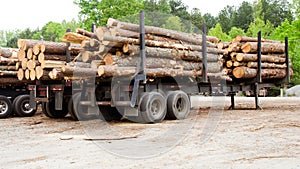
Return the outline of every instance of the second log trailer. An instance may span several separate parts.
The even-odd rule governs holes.
[[[205,26],[203,27],[202,44],[202,74],[199,76],[196,71],[189,75],[183,74],[180,69],[171,69],[170,73],[166,73],[162,76],[154,76],[150,69],[147,69],[146,64],[147,58],[146,54],[144,16],[143,12],[140,13],[140,63],[130,71],[115,67],[111,67],[119,70],[116,72],[131,72],[126,74],[111,72],[112,76],[96,77],[83,80],[78,80],[74,79],[68,80],[39,80],[36,85],[29,85],[30,95],[30,105],[35,108],[37,102],[42,102],[42,107],[43,111],[48,117],[57,118],[66,116],[69,111],[74,119],[85,120],[95,118],[100,118],[107,121],[118,120],[124,117],[136,122],[145,123],[156,123],[160,122],[166,118],[171,119],[182,119],[186,118],[190,111],[190,96],[204,93],[227,95],[231,97],[231,108],[234,109],[234,97],[238,91],[253,91],[255,94],[255,107],[259,109],[258,93],[259,89],[279,86],[290,81],[290,70],[288,54],[288,41],[286,38],[285,45],[286,75],[284,78],[263,80],[262,77],[261,33],[258,34],[257,45],[257,61],[256,76],[245,80],[241,80],[237,79],[231,82],[225,80],[221,78],[211,76],[207,73],[208,68],[206,44],[206,30]],[[70,61],[70,54],[67,50],[67,61]],[[111,71],[103,68],[103,72],[107,72]],[[77,72],[79,76],[81,72]],[[160,68],[155,71],[160,71]]]

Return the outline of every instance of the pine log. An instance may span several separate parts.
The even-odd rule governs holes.
[[[228,60],[226,63],[226,67],[229,68],[231,68],[233,65],[233,61],[232,60]]]
[[[44,71],[42,67],[40,66],[38,66],[35,68],[36,78],[38,80],[44,75]]]
[[[40,53],[38,57],[38,60],[40,63],[44,61],[45,60],[51,60],[62,61],[66,61],[67,57],[66,59],[66,55],[52,55],[46,54],[46,55],[42,53]],[[71,56],[70,58],[72,61],[75,57],[76,56]]]
[[[148,34],[152,34],[161,36],[165,36],[170,38],[179,40],[191,43],[198,45],[202,45],[202,35],[200,35],[190,34],[173,30],[166,29],[152,26],[145,26],[145,33]],[[139,32],[139,25],[135,24],[128,23],[124,22],[121,22],[111,18],[109,18],[107,24],[108,27],[114,27],[111,25],[115,25],[117,22],[117,27],[123,29],[132,31]]]
[[[19,69],[16,67],[16,64],[15,66],[3,65],[4,66],[0,65],[0,70],[3,70],[14,71]]]
[[[203,71],[186,71],[178,69],[172,69],[158,68],[156,69],[146,69],[146,72],[147,76],[152,77],[165,77],[169,76],[172,77],[179,76],[183,76],[196,77],[201,76],[202,72]],[[132,75],[137,72],[135,67],[127,67],[109,66],[99,66],[98,69],[98,75],[101,77],[105,77],[124,76]]]
[[[66,62],[64,61],[49,60],[43,60],[45,61],[41,62],[41,67],[45,69],[46,68],[60,68],[64,66]]]
[[[32,70],[34,70],[39,63],[38,61],[34,60],[31,60],[27,61],[27,67],[26,65],[27,69]]]
[[[31,79],[30,78],[30,72],[27,68],[24,72],[25,78],[27,80]]]
[[[232,42],[219,42],[217,45],[218,50],[219,49],[223,49],[228,48],[231,43]]]
[[[232,42],[234,43],[239,42],[258,42],[258,38],[249,37],[245,36],[238,35],[236,38],[234,38]],[[267,42],[276,43],[280,43],[282,42],[274,40],[262,39],[262,42]]]
[[[24,79],[24,70],[20,68],[18,71],[17,76],[18,80],[20,81]]]
[[[285,51],[285,45],[281,43],[276,43],[264,42],[262,43],[261,44],[261,52],[264,53],[284,53]],[[250,53],[257,52],[258,49],[256,48],[258,47],[257,42],[247,42],[241,48],[244,53]]]
[[[89,68],[81,68],[77,67],[63,66],[62,69],[61,69],[64,75],[69,75],[81,77],[96,77],[97,75],[98,70],[97,69]]]
[[[76,33],[72,32],[66,32],[66,34],[61,38],[59,39],[62,40],[64,42],[76,43],[80,44],[82,41],[90,39],[89,37]]]
[[[36,72],[33,68],[33,70],[29,70],[30,72],[29,71],[30,75],[30,80],[32,81],[36,79]]]
[[[4,70],[0,70],[0,76],[17,76],[17,72],[19,71],[14,71]]]
[[[146,60],[146,68],[154,69],[157,68],[165,68],[178,69],[189,70],[193,71],[194,70],[198,70],[202,69],[202,65],[203,66],[201,62],[190,62],[182,60],[178,60],[165,58],[158,58],[148,57]],[[138,62],[139,64],[140,58],[138,57],[122,57],[124,58],[114,55],[108,55],[104,58],[106,66],[107,65],[112,65],[116,64],[120,67],[132,67],[137,66]],[[208,69],[207,71],[212,73],[219,72],[220,72],[223,64],[220,62],[208,62]],[[110,61],[108,63],[107,59],[108,60]]]
[[[281,64],[269,63],[263,62],[265,63],[261,63],[262,68],[270,68],[285,69],[287,67],[286,64]],[[256,68],[258,67],[258,63],[256,62],[248,62],[247,65],[247,67],[252,68]]]
[[[16,58],[17,56],[18,49],[10,48],[0,48],[0,56],[8,58]]]
[[[244,43],[240,43],[236,42],[235,43],[231,43],[228,47],[228,49],[227,47],[228,52],[240,52],[241,51],[241,47],[245,44]]]
[[[20,61],[25,58],[26,58],[26,54],[25,50],[20,49],[18,52],[17,56],[19,61]]]
[[[66,66],[73,67],[86,68],[90,68],[91,67],[91,63],[77,62],[70,62],[66,64]]]
[[[253,78],[257,76],[257,69],[250,68],[246,67],[238,67],[234,69],[233,72],[234,77],[240,79],[246,79]],[[261,77],[264,79],[278,79],[285,78],[286,76],[286,70],[284,69],[262,69],[261,72]]]
[[[202,61],[202,52],[192,51],[184,50],[180,50],[164,48],[146,47],[145,52],[146,50],[146,56],[149,57],[156,57],[161,58],[161,57],[173,59],[179,59],[193,61]],[[131,45],[127,45],[125,50],[123,47],[123,52],[126,53],[130,53],[131,56],[138,54],[139,54],[140,50],[140,47],[138,46]],[[208,53],[207,58],[208,61],[218,61],[220,58],[220,56],[216,54]]]
[[[258,57],[257,59],[257,54],[250,54],[238,53],[236,56],[237,61],[250,62],[252,62],[257,61]],[[279,57],[272,55],[262,55],[261,58],[262,62],[279,63],[285,63],[286,59],[281,57]]]
[[[27,64],[28,60],[29,59],[25,58],[21,60],[21,66],[23,70],[26,70],[27,68]]]
[[[14,58],[8,58],[0,56],[0,64],[9,65],[15,65],[18,61],[18,59]]]
[[[33,53],[33,49],[31,48],[30,47],[27,51],[26,55],[28,59],[32,59]]]
[[[40,45],[39,44],[35,44],[33,47],[33,53],[34,55],[38,55],[40,52]]]
[[[28,39],[19,39],[17,43],[23,45],[19,47],[20,49],[25,51],[26,50],[33,47],[35,44],[39,44],[40,46],[40,51],[45,53],[46,54],[61,54],[65,55],[66,53],[67,47],[66,43],[53,42],[47,41],[36,40]],[[77,48],[81,48],[80,45],[78,45],[72,44],[71,47],[73,46]]]
[[[247,66],[247,63],[243,62],[234,61],[233,64],[234,67],[243,66]]]
[[[92,38],[94,35],[94,33],[90,32],[80,28],[78,28],[74,31],[77,33],[87,37]]]

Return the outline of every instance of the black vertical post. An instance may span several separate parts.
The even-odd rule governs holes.
[[[67,46],[66,53],[66,61],[67,63],[70,62],[70,52],[69,48],[70,46],[70,42],[67,42],[66,45]],[[70,32],[71,31],[69,27],[66,31],[66,32]]]
[[[258,33],[258,42],[257,46],[258,44],[257,49],[258,49],[257,52],[257,59],[258,57],[257,61],[258,65],[257,76],[257,82],[260,83],[262,82],[261,73],[261,66],[262,68],[261,63],[261,39],[262,39],[261,35],[261,31],[259,32]]]
[[[144,11],[142,11],[144,10],[140,11],[140,53],[141,59],[140,68],[140,72],[144,74],[142,75],[145,75],[145,63],[146,59],[145,46],[145,34],[144,17]]]
[[[286,62],[287,67],[286,68],[286,73],[287,71],[286,76],[286,81],[285,79],[286,83],[290,83],[290,66],[289,55],[288,48],[289,50],[288,41],[288,37],[285,37],[285,48]]]
[[[202,63],[203,69],[202,78],[202,82],[208,83],[206,82],[208,82],[207,73],[207,53],[206,38],[206,24],[203,24],[202,27]]]
[[[92,32],[95,33],[96,28],[96,24],[94,23],[92,23]]]

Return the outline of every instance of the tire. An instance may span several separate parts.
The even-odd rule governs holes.
[[[12,115],[12,105],[10,100],[5,96],[0,95],[0,118],[6,118]]]
[[[106,106],[99,106],[100,115],[99,113],[99,115],[101,120],[104,120],[109,122],[114,120],[119,121],[123,116],[121,115],[116,107]]]
[[[35,110],[29,106],[29,104],[30,96],[28,95],[21,95],[17,97],[16,97],[13,102],[13,109],[16,114],[17,115],[21,117],[30,117],[34,116],[37,110],[35,108]]]
[[[68,102],[68,111],[70,114],[72,119],[76,121],[78,120],[78,119],[74,110],[73,102],[73,98],[71,97]]]
[[[88,106],[84,106],[80,104],[81,98],[81,92],[77,93],[72,96],[73,104],[74,114],[77,119],[78,120],[83,121],[87,120],[91,120],[96,118],[98,118],[93,115],[88,115]]]
[[[54,99],[51,99],[47,102],[43,102],[42,105],[42,110],[45,115],[50,118],[61,118],[65,117],[68,113],[67,107],[65,103],[63,103],[63,109],[61,110],[55,110],[55,104]]]
[[[190,111],[190,101],[188,96],[185,92],[181,91],[173,91],[175,92],[170,92],[167,99],[167,113],[168,118],[172,120],[178,120],[185,119],[188,115]]]
[[[127,119],[133,122],[140,123],[147,123],[149,122],[145,121],[142,115],[142,113],[145,113],[141,111],[141,105],[143,101],[149,94],[149,92],[145,92],[141,94],[140,97],[138,105],[138,111],[139,109],[138,116],[126,116]]]
[[[147,94],[142,100],[140,107],[141,113],[143,118],[145,122],[150,123],[158,123],[165,119],[166,113],[166,100],[164,96],[160,93],[156,92],[150,92],[148,96]]]

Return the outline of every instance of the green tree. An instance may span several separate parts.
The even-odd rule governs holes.
[[[300,19],[297,17],[300,17],[300,0],[293,0],[292,3],[291,7],[292,9],[293,15],[294,13],[295,18],[296,18]]]
[[[288,37],[289,39],[289,55],[292,63],[292,67],[294,72],[294,74],[292,78],[292,83],[299,84],[300,84],[300,20],[298,19],[291,23],[287,20],[285,21],[279,26],[273,32],[271,37],[274,39],[283,41],[286,38],[284,37]]]
[[[167,20],[165,24],[161,27],[168,29],[180,31],[184,31],[184,29],[182,25],[181,20],[178,16],[170,16]]]
[[[233,18],[233,17],[235,13],[235,11],[234,6],[229,6],[227,5],[226,7],[219,12],[217,19],[218,23],[220,23],[221,26],[224,32],[228,33],[230,30],[232,26]]]
[[[266,24],[268,20],[276,27],[278,26],[286,19],[290,21],[294,20],[293,19],[292,11],[290,9],[290,3],[287,1],[289,0],[259,0],[254,3],[254,17],[262,19]]]
[[[196,8],[193,8],[191,11],[190,19],[193,25],[199,29],[201,29],[201,27],[204,22],[204,20],[201,13],[200,9]]]
[[[40,39],[40,36],[44,37],[43,38],[43,40],[50,41],[52,41],[52,38],[55,38],[55,41],[59,41],[59,38],[63,37],[66,31],[63,27],[62,24],[55,22],[49,21],[51,22],[46,23],[46,25],[42,27],[42,29],[36,33],[33,37],[35,39]]]
[[[243,29],[235,27],[232,27],[230,31],[229,30],[229,35],[231,39],[232,39],[239,35],[243,35],[241,36],[245,35],[245,31],[244,33]]]
[[[242,3],[235,12],[232,17],[232,26],[234,26],[242,29],[246,32],[251,22],[253,22],[254,19],[253,14],[253,10],[252,6],[249,2],[243,1]]]
[[[138,14],[137,13],[144,8],[144,4],[142,0],[100,0],[102,1],[94,0],[75,0],[74,3],[78,5],[81,10],[79,13],[80,20],[83,28],[88,29],[90,28],[92,23],[96,23],[98,25],[105,25],[109,17],[117,19],[128,15]]]
[[[261,18],[257,18],[254,20],[255,21],[251,23],[247,32],[246,35],[252,37],[257,37],[257,34],[260,30],[262,33],[262,37],[265,38],[269,38],[274,29],[274,27],[271,22],[267,20],[266,24],[263,20],[259,19]]]
[[[218,23],[217,22],[216,18],[209,13],[207,13],[203,15],[203,19],[206,25],[208,30],[214,27],[216,27],[214,26]]]
[[[171,8],[171,14],[172,14],[181,18],[182,19],[186,20],[190,20],[190,14],[188,12],[188,6],[184,4],[181,0],[170,0],[169,3],[169,4]]]
[[[145,0],[144,3],[144,8],[145,12],[157,12],[161,13],[170,14],[171,12],[171,8],[169,4],[168,0]]]
[[[208,32],[209,37],[210,36],[214,36],[218,38],[222,41],[225,42],[233,40],[225,33],[223,31],[220,23],[217,23],[215,27],[210,29]]]

